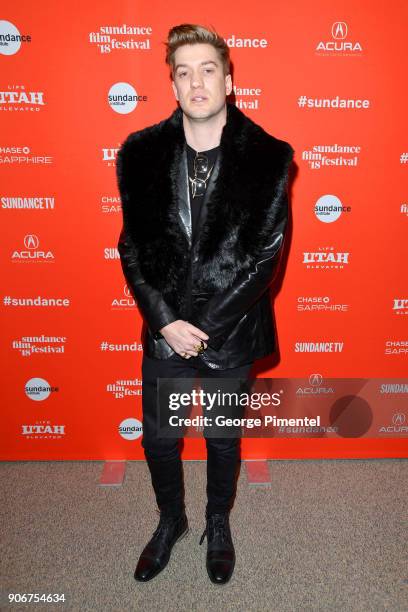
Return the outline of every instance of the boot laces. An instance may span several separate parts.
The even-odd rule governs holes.
[[[216,539],[223,543],[228,541],[229,537],[227,528],[228,520],[228,514],[213,514],[207,517],[207,522],[206,527],[201,537],[199,544],[201,545],[206,535],[208,540],[212,540]]]

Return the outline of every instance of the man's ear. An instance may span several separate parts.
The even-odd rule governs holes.
[[[171,82],[173,91],[176,99],[177,101],[179,100],[177,90],[173,79]]]
[[[226,94],[227,96],[231,94],[232,90],[232,78],[230,74],[227,74],[225,78],[225,82]]]

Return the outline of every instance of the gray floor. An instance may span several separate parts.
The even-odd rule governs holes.
[[[244,465],[241,472],[236,502],[230,519],[237,553],[236,568],[231,582],[224,586],[212,585],[205,571],[206,542],[198,544],[204,526],[203,513],[205,502],[205,462],[185,462],[186,500],[191,533],[175,546],[169,565],[157,578],[146,584],[135,583],[133,574],[139,553],[156,526],[158,515],[152,508],[154,503],[147,466],[143,461],[127,463],[125,482],[121,487],[98,487],[103,462],[3,462],[0,466],[3,501],[1,505],[2,535],[1,573],[2,609],[125,611],[129,610],[202,611],[302,611],[307,610],[408,611],[407,526],[407,461],[400,459],[378,460],[281,460],[269,462],[272,484],[268,487],[248,485]],[[4,597],[10,592],[65,593],[66,604],[6,605]]]

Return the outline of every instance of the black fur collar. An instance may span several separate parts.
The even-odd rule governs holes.
[[[220,170],[207,204],[207,216],[204,224],[200,229],[198,244],[201,278],[195,280],[195,290],[214,292],[228,287],[241,272],[248,268],[273,231],[274,219],[286,185],[288,168],[294,152],[289,144],[268,134],[234,105],[227,103],[227,120],[222,132],[220,147]],[[146,281],[160,290],[174,307],[180,307],[189,264],[188,246],[178,215],[178,190],[184,187],[178,184],[179,170],[185,142],[181,109],[177,108],[168,119],[137,132],[130,134],[120,149],[117,158],[117,173],[124,217],[132,237],[138,247],[140,267]]]

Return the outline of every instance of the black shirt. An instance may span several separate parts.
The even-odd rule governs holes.
[[[193,237],[197,226],[204,194],[201,196],[197,196],[193,198],[192,189],[192,184],[190,180],[188,180],[189,184],[190,204],[192,228],[192,233]],[[194,178],[195,174],[194,169],[194,159],[197,153],[195,150],[186,143],[187,147],[187,153],[188,173],[189,177]],[[209,158],[209,168],[213,167],[216,161],[220,146],[218,146],[209,150],[200,152],[198,153],[203,153]],[[210,176],[206,182],[207,187],[210,179]],[[198,176],[202,176],[200,173]]]

